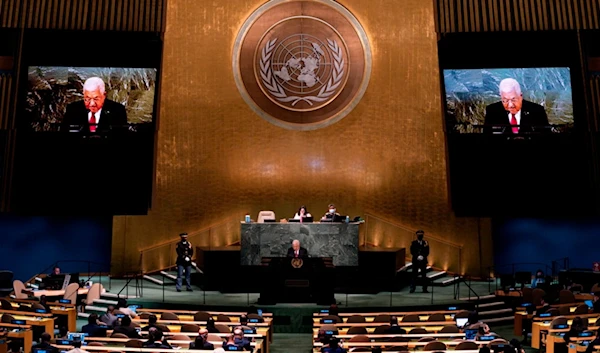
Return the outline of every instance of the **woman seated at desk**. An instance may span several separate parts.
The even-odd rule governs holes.
[[[308,218],[312,218],[312,216],[307,210],[306,206],[301,206],[296,214],[294,215],[294,219],[297,220]]]

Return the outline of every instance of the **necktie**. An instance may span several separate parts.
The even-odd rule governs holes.
[[[296,250],[295,252],[295,256],[297,259],[298,255],[298,250]]]
[[[96,126],[96,118],[94,113],[92,112],[91,111],[91,116],[89,122],[90,133],[91,132],[95,132],[97,127]]]
[[[517,124],[516,116],[515,114],[511,114],[511,120],[510,122],[512,126],[512,130],[513,134],[518,134],[519,130],[518,126],[517,128],[518,122]]]

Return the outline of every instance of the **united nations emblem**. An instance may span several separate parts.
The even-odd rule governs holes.
[[[272,123],[289,129],[308,130],[320,128],[337,122],[351,111],[363,95],[369,80],[371,64],[370,47],[364,30],[350,12],[333,0],[271,0],[253,13],[243,26],[236,40],[233,58],[233,67],[237,86],[245,100],[259,115]]]
[[[292,258],[291,262],[291,266],[294,268],[301,268],[303,265],[303,260],[300,258]]]

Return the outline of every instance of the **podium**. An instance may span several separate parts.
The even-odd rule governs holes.
[[[261,262],[262,268],[261,274],[262,282],[259,303],[263,305],[271,305],[279,303],[315,303],[319,305],[329,305],[334,303],[334,291],[335,281],[334,266],[331,258],[310,258],[264,257]]]

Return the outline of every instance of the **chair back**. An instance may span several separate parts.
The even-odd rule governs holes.
[[[600,284],[598,283],[597,283],[592,286],[591,293],[594,293],[600,291]]]
[[[522,287],[522,299],[523,303],[532,303],[533,301],[533,289],[528,287],[524,287],[523,289]]]
[[[181,327],[181,332],[199,332],[200,328],[201,327],[195,324],[186,324]]]
[[[0,295],[4,296],[8,294],[12,291],[12,290],[14,275],[12,271],[3,270],[5,271],[0,271]]]
[[[221,314],[218,314],[216,320],[218,322],[231,322],[231,320],[229,316]]]
[[[264,322],[264,318],[258,314],[254,313],[251,313],[247,315],[248,320],[249,319],[254,319],[259,320],[257,321],[261,323]]]
[[[99,283],[94,283],[89,289],[86,299],[86,303],[87,305],[91,305],[95,300],[100,299],[101,295],[104,291],[104,290],[103,286]]]
[[[192,338],[189,336],[180,334],[176,334],[169,337],[170,340],[183,341],[192,341]],[[182,332],[184,332],[183,330]]]
[[[175,321],[179,321],[179,317],[175,313],[169,312],[163,312],[161,315],[160,319],[163,320]]]
[[[220,333],[231,333],[231,329],[226,325],[220,324],[216,324],[215,327],[219,332]]]
[[[533,305],[538,306],[542,305],[541,304],[541,301],[546,294],[546,293],[543,289],[537,288],[533,290],[532,295],[532,301]]]
[[[374,328],[373,334],[385,334],[390,327],[390,325],[381,325]]]
[[[574,293],[569,290],[561,290],[559,293],[559,303],[562,304],[574,303],[575,301]]]
[[[136,339],[130,339],[132,340],[129,340],[125,343],[125,347],[138,348],[142,348],[143,346],[143,341]]]
[[[91,346],[104,346],[104,343],[100,342],[93,341],[91,342],[90,342],[86,345]]]
[[[13,288],[16,299],[27,299],[28,297],[28,295],[22,292],[26,289],[25,286],[22,281],[18,280],[14,280],[13,283]]]
[[[366,321],[365,317],[361,315],[353,315],[349,317],[348,317],[346,321],[346,323],[365,323]]]
[[[346,334],[351,335],[367,335],[368,333],[367,329],[364,327],[350,327],[347,332]]]
[[[265,219],[270,220],[275,220],[275,213],[272,211],[260,211],[257,218],[257,223],[264,223],[264,221]]]
[[[419,327],[418,328],[414,328],[409,331],[408,334],[427,334],[428,332],[425,328]]]
[[[46,310],[46,306],[45,308],[42,304],[38,303],[34,303],[31,305],[31,309],[32,311],[41,310]]]
[[[411,315],[407,315],[402,318],[402,322],[419,322],[420,320],[420,316],[415,314],[409,314]],[[444,320],[445,322],[445,319]]]
[[[454,350],[478,350],[478,346],[475,342],[469,341],[466,341],[459,343],[455,348]]]
[[[153,314],[149,312],[143,312],[139,314],[139,318],[142,319],[146,320],[150,318],[148,317]]]
[[[79,284],[77,283],[72,283],[67,286],[67,287],[63,296],[63,299],[68,299],[70,300],[72,304],[76,304],[77,296],[79,288]]]
[[[438,313],[430,315],[427,321],[430,322],[442,322],[446,321],[446,317],[445,315],[440,313]]]
[[[114,333],[109,337],[114,338],[129,338],[128,336],[122,333]]]
[[[0,299],[0,302],[2,310],[14,310],[14,309],[9,301],[5,299]]]
[[[336,324],[342,322],[343,322],[341,318],[335,315],[329,315],[322,317],[320,321],[323,322],[325,322],[325,320],[331,320],[331,322],[336,323]]]
[[[557,309],[559,309],[559,315],[571,315],[570,306],[561,306]]]
[[[427,343],[423,349],[425,351],[444,351],[447,349],[446,344],[442,343],[444,342],[437,341],[434,341]]]
[[[556,326],[561,325],[566,325],[568,322],[567,318],[562,316],[558,316],[560,317],[556,317],[551,321],[550,326],[550,327],[554,329]]]
[[[574,312],[573,313],[574,315],[578,315],[587,314],[589,313],[589,309],[587,305],[586,304],[582,304],[578,306],[577,306]]]
[[[218,336],[219,335],[209,333],[207,337],[207,340],[211,342],[215,342],[224,341],[222,337]]]
[[[2,317],[0,321],[3,323],[11,323],[14,318],[15,317],[10,314],[2,314]]]
[[[208,319],[212,316],[208,313],[203,311],[199,311],[194,314],[194,321],[199,321],[203,322],[208,321]]]
[[[375,323],[389,323],[391,319],[391,316],[387,314],[380,314],[375,317],[373,321]]]
[[[488,348],[490,348],[496,345],[503,344],[508,344],[508,340],[507,342],[505,339],[498,338],[493,340],[488,343]]]
[[[431,342],[437,340],[433,337],[422,337],[417,341],[420,342]]]
[[[167,325],[161,324],[156,324],[155,327],[160,330],[164,333],[165,332],[170,332],[170,330]]]
[[[460,333],[460,331],[458,327],[454,325],[447,325],[449,326],[444,326],[440,331],[440,333]]]
[[[365,334],[357,334],[357,335],[350,338],[349,342],[370,342],[370,338]],[[364,327],[360,327],[362,328],[366,330]]]
[[[455,319],[458,318],[469,318],[470,312],[471,311],[463,310],[455,314]]]

